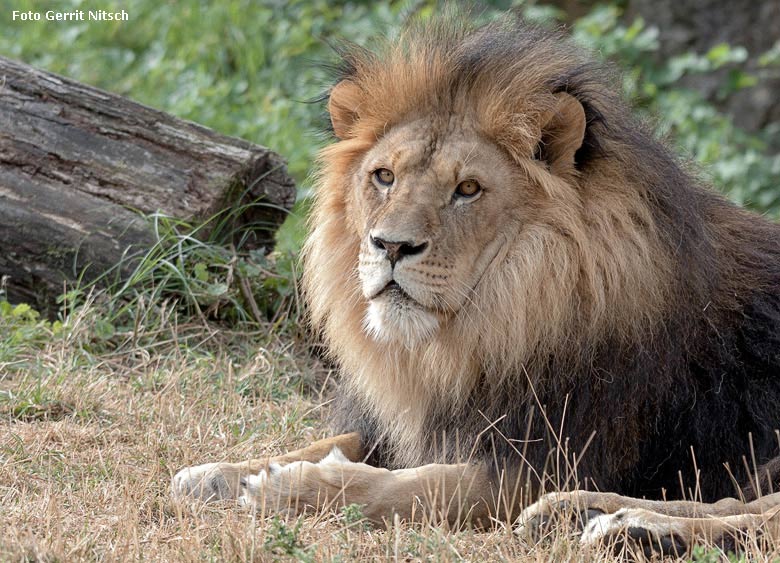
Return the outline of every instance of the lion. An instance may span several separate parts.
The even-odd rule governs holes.
[[[341,48],[342,70],[326,101],[335,142],[322,151],[310,232],[305,246],[303,286],[311,318],[341,374],[333,420],[337,435],[286,455],[237,463],[214,463],[183,469],[173,479],[174,493],[208,500],[230,498],[268,509],[297,511],[360,504],[367,519],[377,523],[425,516],[449,524],[509,522],[521,530],[540,531],[564,508],[572,512],[586,544],[626,533],[647,551],[683,551],[702,539],[730,546],[739,531],[754,528],[780,537],[780,440],[780,226],[737,207],[695,178],[626,108],[607,73],[558,32],[535,29],[510,16],[482,27],[454,17],[410,25],[396,41],[379,42],[373,50],[348,45]]]

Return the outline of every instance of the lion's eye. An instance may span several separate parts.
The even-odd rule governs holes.
[[[374,172],[374,177],[377,182],[381,185],[386,187],[392,185],[394,181],[394,173],[388,169],[384,168],[380,168]]]
[[[482,188],[479,183],[475,180],[466,180],[459,183],[455,191],[455,195],[459,197],[466,198],[472,198],[479,194]]]

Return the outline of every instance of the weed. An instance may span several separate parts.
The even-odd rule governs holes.
[[[353,503],[342,507],[340,511],[343,520],[347,526],[354,527],[365,527],[367,524],[363,511],[364,505],[357,504]]]
[[[40,319],[40,314],[25,303],[13,305],[7,301],[0,299],[0,332],[3,336],[0,340],[0,367],[10,368],[23,362],[22,358],[24,353],[41,348],[52,339],[61,335],[63,331],[63,325],[61,321],[50,322]]]
[[[299,561],[305,562],[314,561],[312,551],[309,547],[304,547],[299,538],[301,523],[301,519],[297,519],[293,527],[289,526],[286,521],[275,515],[269,522],[263,546],[266,551],[276,555],[284,555],[292,557]]]
[[[731,552],[725,554],[721,549],[702,546],[694,546],[691,553],[691,557],[690,561],[693,563],[721,563],[725,561],[732,563],[743,563],[747,561],[744,555],[737,555]]]

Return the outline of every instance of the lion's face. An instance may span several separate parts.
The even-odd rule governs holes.
[[[368,302],[363,326],[375,339],[400,341],[410,347],[429,337],[468,302],[486,269],[522,221],[523,211],[518,187],[523,184],[521,172],[496,145],[482,138],[476,130],[453,118],[444,128],[428,118],[392,127],[359,161],[352,178],[355,225],[361,237],[358,272],[363,295]]]

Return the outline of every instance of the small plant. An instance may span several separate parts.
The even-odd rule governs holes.
[[[40,349],[54,337],[59,336],[63,331],[63,324],[59,321],[50,322],[40,319],[40,314],[27,303],[12,304],[0,299],[0,349],[0,365],[19,362],[23,351]]]
[[[453,543],[457,537],[457,534],[445,532],[435,526],[421,529],[409,529],[405,534],[405,541],[402,551],[403,555],[408,559],[431,561],[460,561],[464,559],[454,547]]]
[[[353,503],[341,508],[340,512],[343,520],[349,527],[367,527],[368,523],[366,521],[363,511],[364,505]]]
[[[691,563],[720,563],[727,560],[730,563],[744,563],[747,559],[741,555],[737,555],[732,552],[725,553],[721,550],[717,548],[709,548],[702,546],[694,546],[691,553]]]
[[[294,558],[298,561],[308,562],[314,560],[310,547],[304,547],[299,539],[299,533],[301,525],[301,521],[297,520],[294,526],[290,527],[283,519],[278,516],[274,516],[269,522],[263,546],[265,550],[276,555],[289,556]]]

